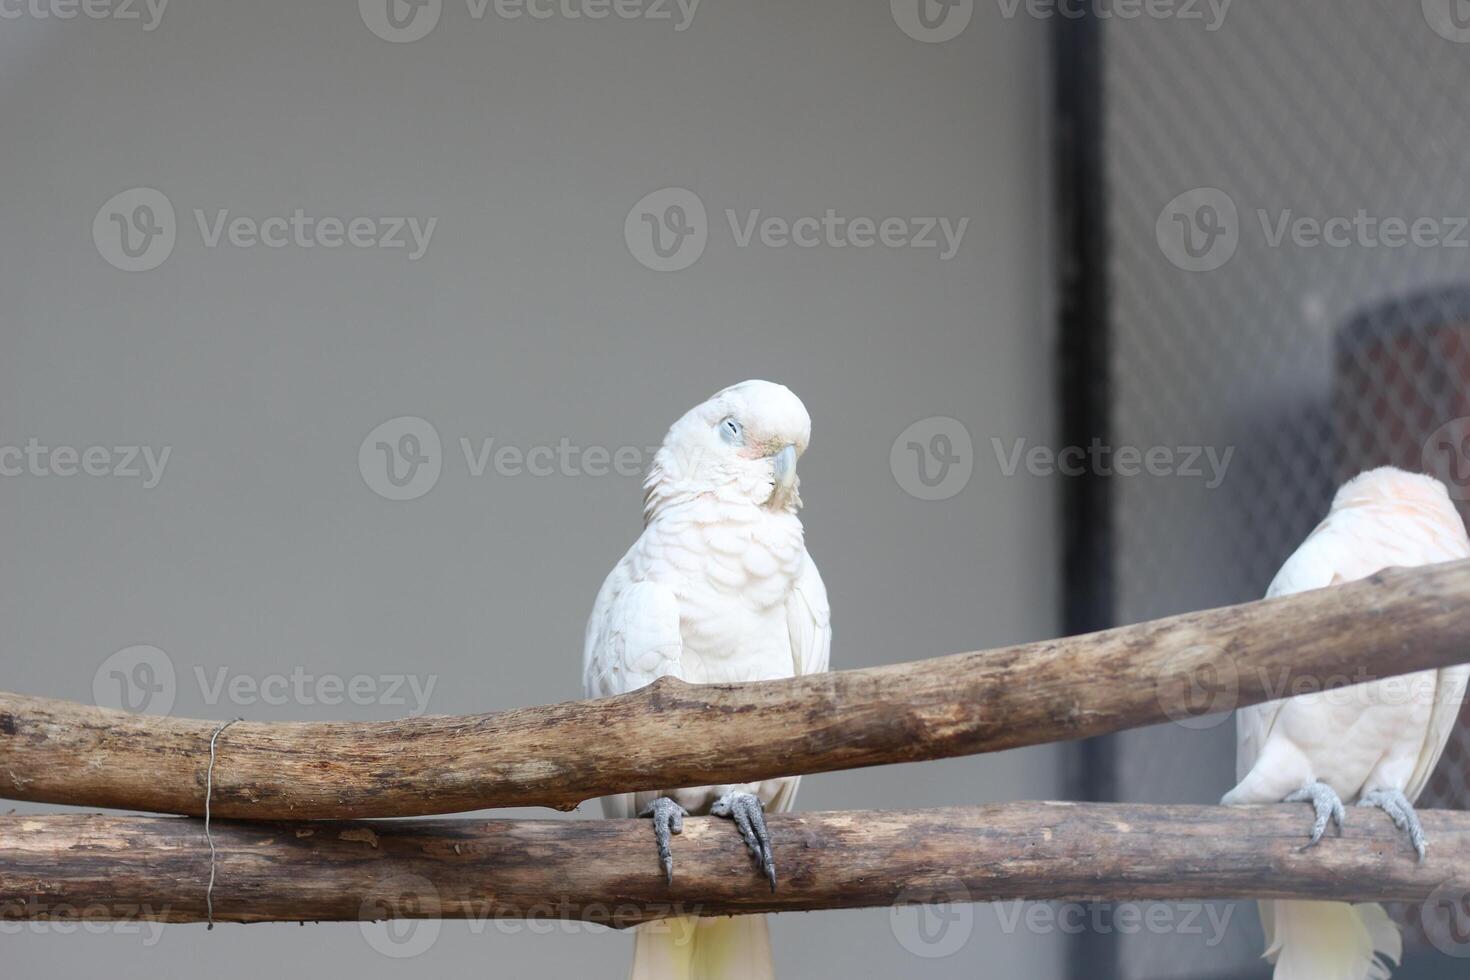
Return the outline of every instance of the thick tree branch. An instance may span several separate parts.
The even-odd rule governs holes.
[[[1206,899],[1254,897],[1421,901],[1433,894],[1470,895],[1470,814],[1423,812],[1431,847],[1428,863],[1420,864],[1407,841],[1379,811],[1354,810],[1344,834],[1304,851],[1311,811],[1305,806],[1235,808],[1021,803],[972,808],[772,815],[769,826],[781,879],[776,893],[768,890],[728,820],[690,818],[674,844],[677,873],[668,886],[655,856],[648,822],[633,820],[450,820],[337,823],[224,822],[212,826],[218,854],[213,902],[216,921],[337,920],[400,918],[556,917],[624,925],[674,914],[727,914],[875,906],[933,901]],[[209,853],[201,821],[184,818],[68,815],[0,817],[0,918],[204,920]]]
[[[1086,737],[1295,694],[1470,660],[1470,561],[1418,569],[1388,571],[1361,582],[1285,598],[1195,613],[1094,634],[900,664],[761,683],[693,686],[668,678],[626,696],[462,717],[429,717],[382,723],[236,723],[219,738],[213,804],[215,816],[262,819],[378,817],[457,812],[492,806],[541,805],[567,809],[588,798],[624,791],[706,785],[971,754]],[[0,793],[19,800],[201,814],[212,722],[133,715],[47,699],[0,693]]]

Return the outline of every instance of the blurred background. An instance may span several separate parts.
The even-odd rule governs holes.
[[[802,470],[807,538],[833,599],[835,668],[864,666],[1044,638],[1257,597],[1348,475],[1384,461],[1433,472],[1470,497],[1469,177],[1470,5],[1459,0],[913,0],[734,4],[717,0],[374,0],[244,5],[215,0],[0,0],[0,554],[4,689],[210,719],[360,719],[493,710],[579,697],[582,631],[597,585],[641,529],[640,472],[671,421],[720,388],[752,376],[785,382],[804,399],[815,424]],[[808,913],[773,920],[778,971],[787,976],[1262,978],[1260,929],[1250,903],[1152,908],[987,906]],[[632,939],[581,923],[457,922],[240,926],[2,924],[6,964],[15,975],[254,978],[264,970],[360,976],[624,976]],[[1209,715],[1078,745],[805,778],[802,809],[932,806],[1026,799],[1213,802],[1233,784],[1234,725]],[[1439,910],[1398,909],[1414,950],[1398,977],[1463,977],[1470,932]],[[1458,733],[1431,788],[1429,805],[1464,807],[1470,738]]]

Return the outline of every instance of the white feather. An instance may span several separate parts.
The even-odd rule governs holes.
[[[786,388],[765,382],[748,382],[725,390],[689,412],[671,428],[645,484],[645,529],[602,585],[587,626],[583,676],[587,697],[611,696],[640,688],[665,675],[696,683],[723,683],[776,679],[827,670],[831,640],[830,612],[825,587],[805,546],[796,487],[779,488],[771,459],[784,446],[807,447],[811,423],[801,402]],[[730,977],[758,979],[772,975],[769,938],[763,915],[728,918],[671,919],[638,929],[632,975],[639,980]],[[604,798],[607,817],[633,817],[658,796],[670,796],[692,813],[705,813],[719,796],[736,789],[755,794],[775,813],[793,806],[800,777],[787,777],[740,785],[677,787]],[[732,416],[741,422],[742,441],[728,445],[719,433],[723,420]],[[656,868],[650,834],[649,866]],[[762,881],[752,872],[752,888]]]

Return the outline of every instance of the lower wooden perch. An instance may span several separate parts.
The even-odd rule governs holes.
[[[1470,894],[1470,813],[1424,812],[1430,860],[1420,865],[1406,840],[1380,811],[1353,809],[1345,833],[1304,851],[1311,811],[1307,806],[1223,807],[1019,803],[969,808],[772,815],[768,820],[781,883],[773,894],[759,876],[729,821],[691,817],[674,843],[675,879],[668,886],[658,865],[647,820],[444,820],[330,823],[213,823],[217,851],[214,920],[235,922],[409,918],[566,918],[624,926],[677,914],[734,914],[962,901],[1277,898],[1422,901],[1443,886]],[[210,856],[201,820],[183,818],[67,814],[0,817],[0,918],[204,921]]]

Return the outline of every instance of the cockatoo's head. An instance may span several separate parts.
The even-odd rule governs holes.
[[[1335,496],[1331,507],[1334,511],[1353,506],[1366,505],[1400,504],[1454,513],[1454,509],[1444,484],[1432,476],[1410,472],[1390,466],[1383,466],[1360,474],[1343,485]]]
[[[800,507],[796,464],[809,442],[811,420],[801,400],[784,385],[753,379],[725,389],[689,411],[670,428],[646,479],[645,517],[651,517],[669,502],[705,494],[736,503],[753,503],[774,510],[793,511]]]

